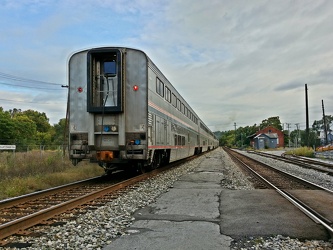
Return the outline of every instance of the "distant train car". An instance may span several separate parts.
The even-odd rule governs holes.
[[[143,171],[156,168],[161,165],[191,156],[218,147],[218,141],[214,135],[161,72],[143,51],[129,48],[117,47],[99,47],[78,52],[72,55],[69,61],[69,156],[74,165],[85,159],[99,163],[107,173],[120,169],[136,169]]]

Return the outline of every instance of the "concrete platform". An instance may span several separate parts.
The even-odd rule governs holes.
[[[273,190],[256,190],[252,191],[236,190],[223,190],[221,193],[221,207],[220,205],[221,220],[220,225],[221,229],[221,233],[228,235],[235,239],[247,236],[260,236],[283,235],[289,236],[293,238],[304,239],[323,239],[327,240],[329,235],[327,235],[323,227],[319,226],[306,216],[297,208],[283,198],[283,197]]]
[[[272,190],[231,190],[223,189],[220,184],[224,177],[222,173],[223,165],[221,150],[214,150],[208,157],[204,156],[202,161],[196,170],[183,176],[170,191],[164,194],[153,204],[137,211],[134,216],[136,219],[128,231],[130,235],[123,236],[117,239],[104,249],[210,249],[229,249],[232,240],[248,236],[270,236],[280,234],[296,238],[318,239],[327,240],[328,236],[323,228],[304,215],[295,207]]]

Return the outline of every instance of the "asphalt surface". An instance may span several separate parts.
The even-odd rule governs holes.
[[[194,171],[187,174],[174,184],[170,191],[160,196],[155,203],[137,211],[134,216],[135,220],[128,230],[128,234],[117,239],[104,249],[194,249],[230,249],[231,241],[247,237],[282,235],[300,239],[310,239],[327,240],[328,236],[323,227],[318,225],[273,190],[232,190],[223,188],[220,183],[223,179],[223,164],[221,160],[221,150],[215,150],[207,157],[202,157],[202,162]]]

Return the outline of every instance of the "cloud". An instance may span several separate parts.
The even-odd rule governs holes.
[[[227,1],[214,0],[206,2],[195,0],[148,1],[112,0],[80,1],[74,0],[51,2],[53,1],[22,0],[24,1],[3,1],[0,10],[0,27],[5,35],[0,37],[0,56],[6,60],[0,60],[0,72],[62,84],[67,82],[67,63],[70,54],[79,49],[103,45],[115,45],[126,46],[143,49],[205,122],[213,127],[232,130],[234,121],[241,126],[257,124],[270,116],[279,116],[283,122],[304,124],[304,84],[308,84],[310,101],[311,119],[320,119],[320,103],[323,98],[327,106],[327,113],[332,112],[333,100],[330,95],[333,72],[332,26],[333,20],[333,2],[321,0],[289,1],[266,1],[262,0],[248,1],[241,0]],[[29,94],[30,100],[60,100],[59,96],[54,97],[47,93]],[[48,107],[44,110],[51,110],[56,117],[55,108]],[[59,106],[58,112],[63,112],[63,106]]]

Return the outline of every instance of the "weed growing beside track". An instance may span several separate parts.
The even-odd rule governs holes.
[[[21,195],[40,190],[96,176],[102,175],[105,171],[96,164],[91,164],[87,162],[82,162],[74,167],[68,159],[63,157],[61,151],[30,151],[17,153],[7,152],[0,152],[0,200]]]
[[[314,152],[313,148],[309,147],[300,147],[302,148],[297,148],[292,150],[286,151],[286,154],[293,155],[302,156],[307,157],[314,158]]]

